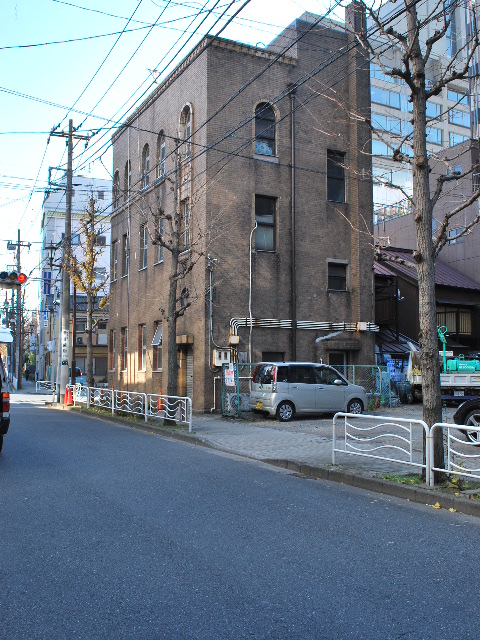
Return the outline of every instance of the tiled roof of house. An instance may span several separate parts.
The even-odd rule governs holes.
[[[441,261],[438,258],[435,263],[435,285],[480,291],[480,284]],[[375,261],[375,275],[391,276],[397,273],[417,282],[418,278],[416,269],[399,263],[386,260],[380,263]],[[396,260],[403,260],[407,263],[414,264],[414,259],[411,250],[392,248],[382,249],[382,251]]]

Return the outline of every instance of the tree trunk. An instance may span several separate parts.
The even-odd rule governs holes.
[[[177,320],[176,311],[177,283],[176,274],[178,262],[178,252],[172,252],[171,257],[172,263],[171,272],[169,280],[169,289],[167,315],[167,395],[172,396],[177,396],[177,383],[178,369],[177,358],[176,335],[176,330]]]
[[[86,374],[87,386],[92,387],[94,386],[93,363],[93,347],[92,343],[93,325],[93,297],[91,292],[87,292],[87,320],[86,324],[87,346],[86,369]]]
[[[438,353],[438,339],[436,329],[436,307],[434,250],[432,234],[432,203],[430,191],[426,136],[426,112],[425,67],[418,36],[416,7],[414,0],[407,3],[407,26],[411,57],[411,65],[414,87],[412,91],[413,113],[413,137],[415,196],[415,218],[417,245],[415,256],[417,262],[420,333],[419,339],[423,394],[423,418],[429,427],[436,422],[441,422],[442,413],[440,379],[440,367]],[[434,446],[434,463],[436,467],[444,468],[443,441],[442,431],[437,430]]]

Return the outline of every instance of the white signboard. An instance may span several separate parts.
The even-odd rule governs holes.
[[[62,365],[67,364],[68,364],[69,348],[69,331],[67,330],[62,330],[62,354],[61,352]]]
[[[229,366],[225,371],[225,385],[228,386],[235,386],[235,377],[233,367],[234,366],[230,365]]]

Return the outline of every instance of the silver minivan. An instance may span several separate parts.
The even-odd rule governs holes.
[[[281,421],[291,421],[296,413],[315,413],[344,411],[350,413],[361,413],[366,408],[368,401],[366,393],[363,387],[349,383],[338,371],[327,365],[304,362],[263,362],[256,366],[252,379],[249,405],[251,410],[265,413],[276,417]]]

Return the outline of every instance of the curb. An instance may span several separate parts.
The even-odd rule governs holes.
[[[56,410],[68,411],[73,410],[88,416],[119,424],[143,431],[157,434],[162,436],[249,459],[287,470],[309,478],[322,479],[389,496],[399,498],[412,502],[429,506],[433,508],[447,510],[451,509],[463,514],[480,517],[480,501],[444,493],[439,489],[431,489],[420,486],[409,486],[383,479],[365,475],[356,475],[350,472],[324,466],[316,467],[287,459],[263,459],[239,453],[213,445],[190,433],[175,431],[147,423],[135,423],[117,416],[100,415],[92,414],[88,409],[81,407],[67,407],[63,405],[45,405]]]

